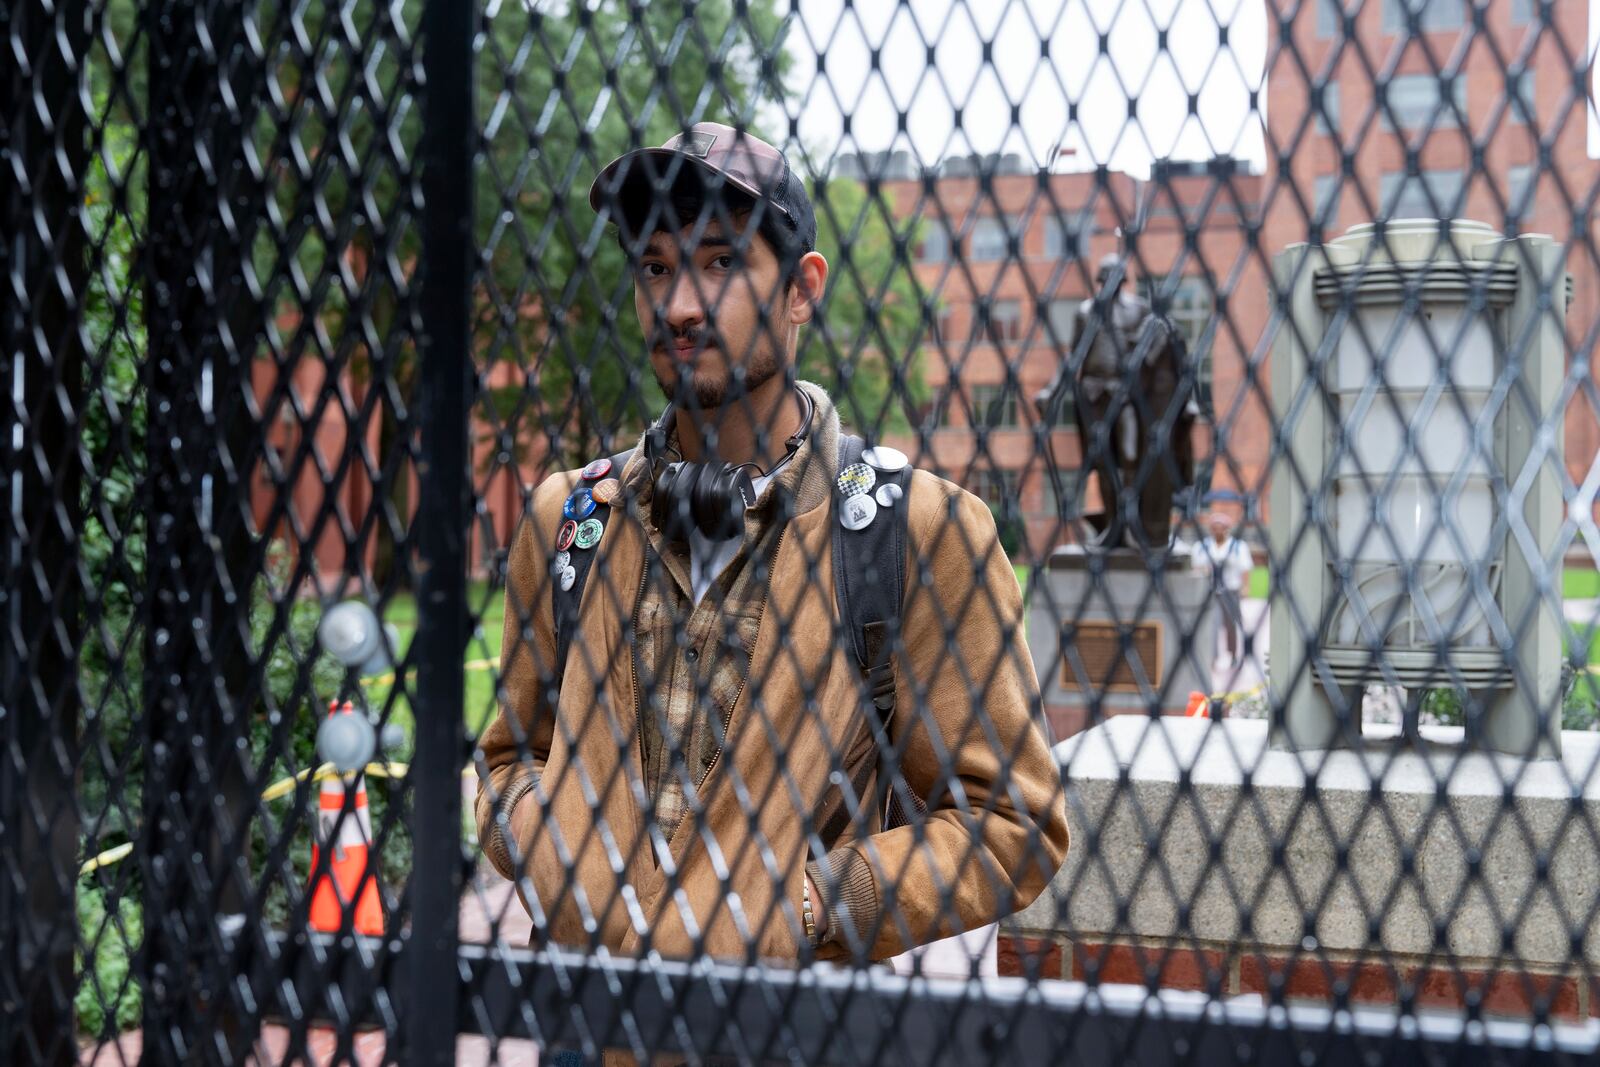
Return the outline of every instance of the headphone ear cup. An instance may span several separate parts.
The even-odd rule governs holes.
[[[684,487],[689,483],[694,471],[685,469],[699,466],[679,461],[665,464],[656,480],[652,495],[651,510],[652,523],[668,541],[681,541],[686,539],[686,532],[691,521],[691,502],[685,498]]]
[[[753,484],[746,468],[727,465],[713,471],[710,467],[697,483],[695,520],[701,531],[710,539],[721,540],[739,536],[743,531],[743,512],[753,500]]]
[[[694,525],[708,538],[720,539],[726,535],[722,532],[726,525],[725,517],[727,509],[723,486],[723,469],[705,464],[700,467],[692,487],[692,509]]]

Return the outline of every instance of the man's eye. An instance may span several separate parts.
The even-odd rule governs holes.
[[[656,278],[665,276],[668,272],[668,268],[664,264],[657,262],[648,262],[641,265],[640,271],[644,276]]]
[[[725,254],[717,257],[712,261],[712,265],[718,269],[729,270],[733,268],[733,256],[730,254]]]

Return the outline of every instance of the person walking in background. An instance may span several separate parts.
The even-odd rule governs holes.
[[[1193,557],[1195,569],[1211,578],[1213,590],[1221,615],[1221,625],[1227,650],[1227,667],[1236,667],[1241,661],[1242,635],[1241,595],[1254,562],[1249,546],[1233,535],[1233,525],[1228,516],[1219,512],[1211,512],[1208,522],[1211,536],[1202,540]]]

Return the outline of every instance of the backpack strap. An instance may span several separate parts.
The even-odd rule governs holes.
[[[549,562],[553,603],[553,615],[556,638],[556,669],[557,687],[564,672],[572,642],[578,628],[579,611],[588,573],[599,550],[597,541],[587,549],[571,544],[564,550],[558,548],[553,551]],[[633,453],[633,448],[609,457],[608,469],[593,477],[582,476],[573,486],[573,495],[584,488],[589,490],[606,478],[621,478],[622,472]],[[603,532],[615,505],[598,504],[587,518],[598,522]],[[561,551],[567,552],[569,566],[573,569],[573,580],[568,588],[563,588],[561,568],[556,567]],[[560,530],[568,520],[564,513],[560,518],[552,545],[559,545]],[[586,471],[599,464],[591,464]]]
[[[889,742],[896,701],[892,651],[904,599],[908,501],[912,467],[907,466],[891,473],[873,468],[876,479],[871,493],[886,484],[899,486],[899,498],[887,506],[879,505],[873,519],[860,529],[849,529],[836,519],[832,539],[833,567],[839,616],[846,628],[850,647],[878,715],[874,732],[881,752]],[[888,775],[878,774],[878,810],[885,812],[884,828],[907,822],[900,800],[889,788]],[[862,460],[864,441],[855,435],[840,435],[838,462],[840,472]],[[835,485],[835,513],[842,502],[842,491]],[[913,807],[923,806],[914,797]]]

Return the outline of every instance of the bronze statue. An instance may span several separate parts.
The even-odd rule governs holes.
[[[1076,407],[1086,469],[1097,472],[1103,511],[1084,516],[1100,545],[1163,548],[1171,538],[1171,513],[1175,492],[1193,485],[1192,429],[1198,412],[1184,339],[1165,317],[1155,314],[1146,300],[1125,291],[1126,272],[1122,259],[1114,254],[1102,258],[1097,273],[1100,295],[1082,301],[1075,312],[1068,357],[1050,386],[1036,399],[1051,422],[1069,387]],[[1072,357],[1082,351],[1075,378],[1069,378]],[[1136,500],[1128,499],[1128,489],[1136,491]]]

